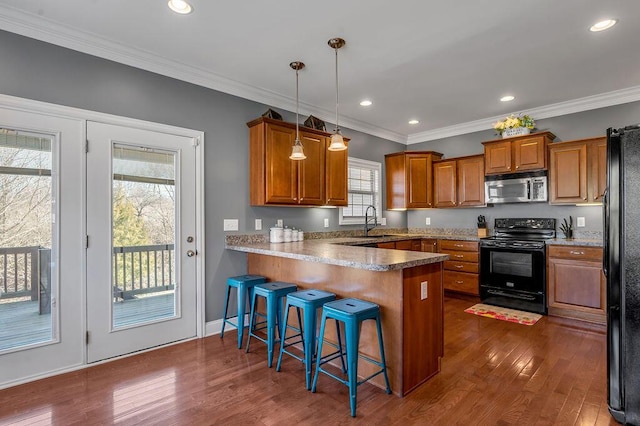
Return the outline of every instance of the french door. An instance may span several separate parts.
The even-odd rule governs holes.
[[[0,106],[0,386],[7,386],[83,364],[83,270],[84,248],[81,244],[83,232],[83,142],[84,124],[82,120]]]
[[[195,138],[88,121],[87,126],[88,151],[87,160],[87,362],[94,362],[196,336],[196,294],[197,290],[196,245],[196,143]]]

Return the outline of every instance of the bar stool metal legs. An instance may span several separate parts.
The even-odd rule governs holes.
[[[335,379],[349,387],[351,415],[355,417],[356,413],[357,391],[358,386],[378,375],[383,374],[385,381],[387,394],[391,393],[386,367],[380,317],[380,310],[378,305],[357,299],[349,298],[326,303],[323,308],[318,346],[318,354],[322,353],[324,332],[327,319],[334,319],[344,322],[345,328],[347,359],[347,381],[322,368],[327,361],[323,359],[316,362],[316,368],[311,391],[315,393],[319,374],[323,373]],[[366,320],[375,320],[380,351],[380,362],[363,355],[358,352],[360,332],[360,323]],[[358,358],[361,358],[380,367],[378,371],[358,382]]]
[[[282,316],[281,316],[283,300],[286,295],[297,290],[296,285],[282,282],[271,282],[262,284],[255,285],[252,299],[250,319],[249,330],[246,352],[248,352],[251,339],[253,337],[267,344],[268,352],[268,367],[272,366],[274,348],[276,341],[275,335],[277,327],[280,339],[283,337]],[[258,296],[266,298],[266,321],[267,337],[265,339],[255,334],[255,318],[257,314],[256,309],[256,301]]]
[[[316,355],[317,339],[317,310],[321,308],[324,303],[332,301],[336,298],[335,294],[315,289],[294,292],[287,295],[282,329],[283,329],[276,371],[280,371],[283,354],[287,354],[303,362],[305,366],[306,387],[308,391],[311,387],[311,383],[313,363]],[[288,325],[288,320],[289,312],[291,307],[295,307],[297,312],[300,330]],[[339,326],[336,320],[338,342],[336,355],[341,357],[343,371],[347,371],[344,362]],[[286,349],[298,343],[302,343],[303,347],[303,358]],[[286,335],[287,328],[293,328],[300,333],[287,337]],[[304,326],[300,321],[300,309],[303,309]],[[300,335],[301,340],[291,341]]]
[[[227,289],[224,302],[225,308],[221,332],[219,337],[224,338],[225,325],[228,324],[237,327],[238,341],[238,350],[242,347],[244,327],[244,319],[246,311],[245,309],[247,302],[251,303],[253,292],[253,288],[256,284],[265,283],[267,278],[257,275],[242,275],[227,278]],[[228,307],[231,288],[236,288],[237,298],[237,321],[235,324],[228,319]]]

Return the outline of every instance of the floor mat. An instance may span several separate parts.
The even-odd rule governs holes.
[[[533,325],[543,316],[538,314],[484,304],[477,304],[464,310],[464,312],[468,313],[505,321],[528,325]]]

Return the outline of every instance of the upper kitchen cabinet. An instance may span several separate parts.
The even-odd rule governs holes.
[[[606,136],[558,143],[549,146],[550,169],[549,202],[553,204],[601,203],[606,185]]]
[[[250,201],[253,206],[272,205],[309,206],[331,205],[342,206],[347,204],[347,151],[327,153],[330,135],[327,133],[303,127],[299,129],[300,138],[307,158],[299,161],[288,159],[295,139],[295,124],[262,117],[247,124],[250,129],[249,137],[250,149],[249,173],[250,177]]]
[[[550,132],[540,132],[533,134],[518,136],[492,141],[483,142],[485,149],[485,175],[506,174],[547,169],[547,147],[556,137]]]
[[[386,210],[399,209],[428,208],[433,207],[433,179],[432,162],[443,157],[440,153],[429,151],[407,151],[385,155],[386,190]]]
[[[484,155],[476,155],[465,157],[435,161],[433,164],[434,182],[434,206],[438,208],[481,206],[485,205],[484,192]]]

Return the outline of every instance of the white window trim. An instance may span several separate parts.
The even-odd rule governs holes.
[[[382,164],[379,162],[371,161],[352,157],[348,157],[348,166],[364,167],[378,170],[378,184],[379,192],[375,203],[376,211],[376,224],[380,225],[382,214]],[[339,225],[364,225],[364,218],[343,217],[343,208],[339,208]]]

